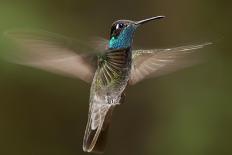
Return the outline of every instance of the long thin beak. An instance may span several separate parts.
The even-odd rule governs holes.
[[[142,24],[146,23],[150,21],[160,19],[166,17],[164,16],[157,16],[149,18],[143,20],[137,21],[136,20],[135,25],[139,25],[138,26]]]

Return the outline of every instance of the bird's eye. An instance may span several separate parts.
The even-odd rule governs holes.
[[[121,29],[126,26],[122,23],[120,23],[116,25],[116,29]]]
[[[111,35],[109,36],[113,37],[117,37],[119,35],[123,28],[127,26],[126,24],[122,23],[118,23],[114,25],[113,25],[111,29],[111,34],[110,32]]]
[[[119,28],[123,28],[124,26],[125,25],[121,23],[120,25],[119,23]]]

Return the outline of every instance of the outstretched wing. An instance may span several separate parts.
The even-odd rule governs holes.
[[[8,61],[19,64],[33,67],[66,76],[78,78],[87,82],[91,82],[97,65],[97,57],[94,49],[88,46],[73,39],[68,38],[63,36],[48,32],[44,31],[33,31],[23,30],[19,31],[9,31],[5,33],[5,37],[13,41],[19,49],[17,52],[8,52],[5,57]]]
[[[199,62],[199,59],[197,59],[193,57],[189,57],[194,55],[191,54],[197,49],[203,48],[205,46],[210,44],[212,44],[208,42],[203,44],[183,46],[174,48],[164,49],[139,50],[137,50],[133,51],[132,58],[132,67],[131,76],[129,82],[132,85],[137,83],[146,78],[155,77],[162,75],[167,74],[171,72],[179,70],[195,64]]]
[[[103,152],[105,148],[107,135],[111,119],[112,113],[115,105],[105,104],[94,103],[90,105],[89,112],[88,120],[85,132],[83,143],[83,150],[86,152],[99,152],[97,153]]]

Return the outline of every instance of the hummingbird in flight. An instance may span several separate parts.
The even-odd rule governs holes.
[[[54,73],[71,77],[78,78],[86,82],[91,84],[89,104],[88,120],[83,141],[83,150],[87,152],[103,152],[105,147],[107,134],[111,120],[113,110],[118,105],[123,102],[125,88],[129,85],[134,85],[143,80],[148,78],[155,77],[176,71],[187,67],[197,63],[199,61],[191,59],[191,54],[197,50],[212,43],[207,42],[202,44],[182,46],[178,47],[163,49],[133,49],[132,45],[134,34],[137,28],[146,23],[164,18],[164,16],[157,16],[138,21],[124,20],[117,20],[112,24],[110,34],[109,40],[105,39],[99,39],[93,44],[84,44],[74,39],[69,38],[56,34],[44,31],[12,30],[5,33],[6,37],[12,40],[22,49],[12,54],[7,54],[6,59],[14,63],[33,67]]]

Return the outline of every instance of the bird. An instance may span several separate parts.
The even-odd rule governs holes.
[[[199,62],[190,56],[199,49],[211,44],[211,42],[206,42],[201,44],[189,45],[171,48],[157,49],[133,49],[133,40],[135,31],[140,27],[146,23],[164,18],[166,16],[156,16],[137,21],[127,20],[118,20],[113,23],[110,30],[110,35],[109,39],[99,38],[92,44],[86,44],[78,40],[67,37],[46,31],[22,30],[10,30],[5,32],[4,36],[14,42],[21,49],[11,54],[7,53],[5,57],[7,61],[21,65],[32,67],[65,76],[77,78],[91,84],[90,91],[88,119],[83,140],[83,150],[86,152],[94,152],[99,153],[104,152],[107,139],[107,134],[109,129],[114,108],[122,103],[125,97],[125,90],[127,86],[134,85],[146,79],[163,75],[191,66]]]

